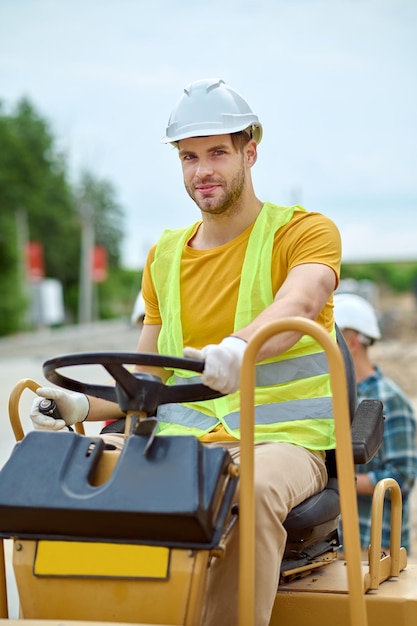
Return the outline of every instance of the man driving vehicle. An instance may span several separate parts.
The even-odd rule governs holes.
[[[165,435],[193,435],[206,445],[227,447],[234,460],[239,463],[239,377],[243,355],[248,341],[263,324],[285,317],[298,316],[314,320],[335,337],[332,299],[340,274],[341,242],[337,226],[325,216],[297,206],[280,206],[259,199],[254,190],[251,171],[256,161],[263,130],[258,118],[240,94],[220,79],[202,79],[187,85],[171,113],[163,142],[174,146],[180,161],[185,188],[199,210],[199,220],[187,228],[165,231],[149,253],[144,270],[142,288],[146,313],[137,351],[195,358],[205,361],[202,382],[225,395],[215,400],[162,406],[158,408],[159,432]],[[290,509],[324,488],[327,478],[324,450],[335,447],[329,372],[325,352],[313,338],[287,331],[269,339],[258,353],[255,396],[255,624],[268,625],[278,585],[286,534],[283,524]],[[60,430],[83,420],[113,420],[124,416],[115,404],[53,388],[40,388],[31,415],[35,428]],[[238,556],[238,523],[228,537],[224,559],[213,559],[209,573],[203,625],[237,624]],[[63,419],[55,421],[39,412],[38,403],[44,397],[55,399]],[[197,375],[183,370],[163,371],[156,372],[171,385]],[[117,447],[123,446],[123,435],[115,432],[102,435]]]

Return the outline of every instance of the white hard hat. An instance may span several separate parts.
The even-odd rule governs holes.
[[[372,340],[376,340],[381,338],[380,330],[376,313],[373,307],[368,300],[356,294],[348,293],[334,294],[334,315],[336,324],[342,329],[351,329],[356,331]]]
[[[185,138],[234,133],[240,131],[247,130],[258,144],[262,137],[262,127],[258,119],[244,99],[221,79],[215,78],[197,80],[186,87],[183,94],[175,106],[171,113],[166,131],[166,136],[162,138],[162,143],[174,143]]]

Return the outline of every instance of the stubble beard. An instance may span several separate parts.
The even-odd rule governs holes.
[[[223,184],[222,189],[223,193],[218,198],[210,197],[203,199],[197,198],[192,186],[185,184],[186,191],[193,201],[195,202],[202,212],[213,216],[237,212],[245,185],[246,177],[245,171],[243,164],[239,170],[228,184],[224,186],[224,179],[220,179]],[[206,179],[200,182],[217,182],[216,180]]]

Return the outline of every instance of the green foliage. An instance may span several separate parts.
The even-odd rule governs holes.
[[[68,317],[71,321],[75,321],[78,304],[78,291],[82,219],[80,214],[81,200],[87,200],[93,208],[96,242],[107,247],[110,268],[118,269],[119,263],[123,213],[117,202],[114,189],[108,181],[98,180],[88,173],[84,173],[78,186],[74,188],[70,181],[65,157],[56,149],[54,137],[48,124],[36,111],[28,100],[23,99],[16,105],[15,110],[7,115],[0,103],[0,287],[2,295],[0,302],[0,335],[8,334],[24,328],[27,315],[28,300],[25,296],[24,265],[24,238],[42,243],[46,277],[58,279],[62,283]]]
[[[417,262],[407,262],[387,263],[382,262],[378,263],[342,264],[341,278],[352,278],[358,280],[368,279],[373,281],[378,285],[388,287],[394,292],[401,293],[415,290],[417,277]]]
[[[27,303],[24,292],[22,281],[19,274],[22,270],[21,264],[19,264],[18,249],[16,242],[16,228],[14,223],[6,212],[0,212],[0,291],[1,295],[0,302],[0,334],[10,334],[17,331],[24,326],[24,315]]]
[[[99,315],[101,319],[120,317],[126,317],[130,319],[136,297],[140,289],[142,280],[142,272],[138,272],[133,270],[119,268],[110,271],[108,279],[104,282],[98,285],[98,297]]]
[[[25,297],[23,235],[44,243],[51,242],[55,234],[56,225],[61,223],[61,219],[68,222],[70,214],[69,209],[71,201],[68,185],[66,183],[61,159],[55,154],[52,136],[47,125],[37,114],[28,101],[23,100],[17,104],[15,114],[7,115],[0,108],[0,202],[2,218],[0,244],[0,267],[2,294],[0,325],[0,334],[7,334],[23,327],[28,303]],[[59,277],[59,265],[55,262],[53,251],[46,248],[45,258],[47,270],[53,267],[55,272],[49,275]],[[73,267],[75,258],[66,261]],[[22,225],[29,232],[20,232]],[[42,236],[47,232],[47,240]],[[73,226],[70,221],[69,230]]]

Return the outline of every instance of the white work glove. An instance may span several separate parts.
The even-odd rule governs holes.
[[[87,396],[83,394],[74,392],[68,392],[58,388],[40,387],[36,392],[39,397],[34,400],[31,409],[30,415],[35,429],[40,430],[67,431],[69,426],[71,426],[78,422],[84,421],[88,414],[89,410],[89,402]],[[39,405],[43,398],[47,398],[55,401],[59,413],[62,419],[55,419],[54,417],[41,413],[39,409]]]
[[[186,347],[183,352],[184,356],[193,359],[204,360],[205,364],[202,378],[202,382],[206,385],[224,394],[234,393],[239,388],[240,370],[244,352],[247,345],[246,341],[238,337],[232,336],[228,336],[221,341],[220,344],[210,344],[199,350],[194,348]]]

